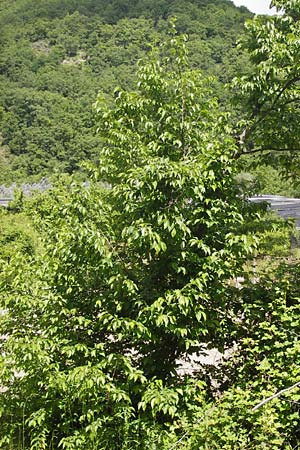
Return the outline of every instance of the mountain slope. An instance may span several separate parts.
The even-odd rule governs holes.
[[[0,143],[0,166],[5,165],[6,169],[0,177],[0,182],[10,182],[14,180],[45,176],[54,173],[77,171],[80,161],[87,159],[97,159],[97,149],[101,144],[95,135],[92,104],[99,89],[109,97],[117,86],[131,87],[135,78],[136,63],[150,49],[151,44],[164,39],[168,30],[168,18],[176,15],[178,32],[188,33],[191,64],[209,74],[214,74],[223,82],[228,80],[244,61],[236,50],[235,42],[243,30],[243,22],[252,15],[244,8],[236,8],[230,0],[196,0],[187,2],[168,0],[117,0],[113,2],[105,0],[16,0],[3,2],[0,11],[0,26],[2,31],[0,41],[0,129],[2,137]],[[222,88],[218,84],[217,91],[222,96]]]

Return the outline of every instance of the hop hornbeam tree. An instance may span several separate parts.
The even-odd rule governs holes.
[[[202,407],[208,394],[203,375],[192,381],[177,374],[178,362],[193,352],[205,351],[205,344],[223,349],[226,345],[227,328],[235,324],[231,309],[229,280],[242,272],[242,263],[255,247],[255,238],[243,232],[245,204],[237,194],[234,183],[236,146],[226,113],[221,113],[209,87],[210,82],[197,71],[189,69],[183,37],[173,34],[167,43],[150,55],[147,63],[139,65],[137,92],[117,91],[113,108],[107,108],[100,95],[96,103],[100,136],[104,143],[99,156],[99,167],[94,169],[90,185],[84,188],[71,182],[48,192],[34,202],[31,210],[43,240],[44,251],[31,260],[16,255],[1,273],[1,367],[0,445],[4,448],[44,449],[49,448],[77,449],[152,448],[153,428],[159,429],[155,448],[164,448],[167,424],[180,427],[193,411]]]

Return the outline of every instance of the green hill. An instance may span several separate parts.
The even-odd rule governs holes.
[[[18,180],[34,178],[65,172],[71,173],[77,170],[81,160],[97,160],[97,150],[101,144],[95,135],[93,105],[99,89],[109,98],[117,86],[130,88],[135,77],[136,63],[151,48],[151,44],[164,40],[168,30],[168,18],[176,16],[178,32],[188,34],[191,65],[202,69],[205,73],[215,75],[222,83],[229,80],[245,62],[236,49],[235,41],[243,31],[243,22],[252,15],[246,8],[236,8],[230,0],[196,0],[185,2],[177,0],[117,0],[112,2],[107,0],[21,0],[5,1],[0,5],[0,165],[1,169],[0,182],[7,183]],[[216,84],[216,93],[224,99],[221,84]]]

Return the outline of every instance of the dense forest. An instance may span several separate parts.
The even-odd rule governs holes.
[[[74,173],[83,160],[97,160],[98,149],[101,144],[95,134],[95,118],[92,106],[100,90],[109,101],[117,87],[133,88],[137,63],[155,43],[166,40],[169,17],[177,16],[177,32],[189,34],[188,45],[191,65],[217,77],[223,83],[230,80],[246,60],[236,48],[236,41],[242,32],[244,21],[252,15],[244,8],[236,8],[231,1],[192,1],[188,2],[164,0],[160,1],[118,1],[112,2],[97,0],[60,1],[52,0],[36,1],[20,0],[1,2],[0,19],[1,34],[0,43],[0,91],[1,169],[0,182],[8,184],[13,181],[37,179],[57,173]],[[225,100],[223,89],[220,85],[216,93]]]
[[[26,182],[31,196],[16,188],[13,201],[0,210],[0,446],[5,450],[284,450],[300,448],[299,389],[300,385],[299,236],[294,223],[272,215],[266,204],[248,202],[251,194],[264,190],[297,192],[299,181],[300,2],[293,0],[273,0],[281,15],[255,18],[244,8],[236,8],[230,0],[159,1],[51,0],[3,0],[0,6],[0,70],[1,184]]]

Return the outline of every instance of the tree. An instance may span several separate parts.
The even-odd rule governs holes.
[[[235,80],[235,86],[244,112],[237,130],[237,139],[239,147],[239,155],[257,153],[261,155],[265,162],[272,162],[275,167],[281,166],[294,174],[298,173],[300,147],[297,138],[299,134],[299,82],[300,78],[299,49],[299,6],[297,1],[291,0],[279,1],[275,0],[271,3],[282,13],[277,16],[268,17],[258,16],[253,20],[246,22],[246,34],[241,43],[242,47],[249,52],[252,68],[250,72],[244,76]]]
[[[3,272],[1,280],[3,299],[2,333],[6,336],[1,342],[1,385],[6,389],[1,395],[1,445],[28,448],[102,449],[141,448],[151,448],[154,428],[158,446],[163,447],[168,423],[181,427],[187,417],[196,409],[202,409],[209,391],[205,389],[205,376],[193,380],[179,376],[176,370],[180,359],[196,351],[205,352],[205,344],[223,349],[226,344],[226,328],[235,323],[227,300],[231,290],[229,280],[242,271],[242,263],[255,245],[255,239],[243,232],[244,219],[240,212],[246,206],[237,194],[233,180],[236,148],[226,115],[220,112],[206,80],[199,72],[188,68],[184,39],[173,36],[139,68],[137,92],[117,91],[113,109],[107,108],[100,95],[96,104],[100,135],[104,143],[98,168],[93,169],[93,178],[87,188],[72,182],[60,189],[54,189],[35,201],[33,210],[44,242],[45,253],[30,261],[16,257]]]

